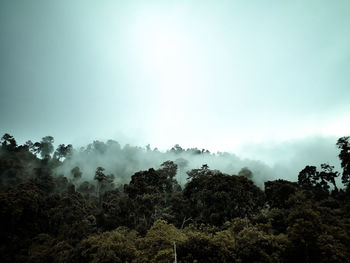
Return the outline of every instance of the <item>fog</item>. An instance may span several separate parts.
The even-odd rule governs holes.
[[[163,161],[183,159],[189,163],[178,173],[179,181],[186,182],[185,170],[200,167],[203,163],[229,174],[237,174],[241,168],[247,166],[253,171],[255,181],[259,184],[268,179],[281,178],[295,181],[298,173],[306,164],[315,165],[326,162],[339,167],[335,139],[350,133],[350,90],[348,86],[350,79],[350,31],[349,1],[309,1],[277,2],[245,1],[80,1],[20,1],[13,0],[0,2],[0,133],[9,132],[21,143],[30,138],[37,142],[44,135],[52,135],[57,142],[72,143],[76,149],[71,160],[66,160],[61,173],[68,174],[71,168],[77,165],[84,171],[84,176],[91,179],[97,166],[103,166],[122,183],[127,181],[135,171],[159,166]],[[195,147],[208,149],[213,153],[196,155],[189,151],[176,154],[167,150],[177,143],[186,149]],[[121,144],[106,145],[102,151],[86,144],[95,140],[107,142],[111,137]],[[153,150],[144,148],[149,142]],[[84,145],[84,152],[78,149]]]
[[[279,144],[256,144],[242,145],[238,154],[223,152],[211,153],[204,149],[190,148],[192,149],[184,149],[177,145],[166,151],[160,151],[156,148],[153,148],[149,145],[145,147],[133,146],[128,144],[124,145],[120,145],[117,141],[111,140],[105,142],[99,141],[94,141],[86,146],[74,150],[71,156],[63,161],[63,165],[58,168],[56,172],[71,178],[71,171],[74,167],[78,166],[83,173],[82,180],[92,180],[95,174],[96,168],[100,166],[105,169],[106,174],[115,174],[115,184],[120,185],[125,183],[129,183],[131,176],[136,172],[153,168],[158,169],[163,162],[169,160],[174,161],[178,166],[178,171],[176,177],[177,181],[183,186],[187,181],[187,171],[199,168],[204,164],[208,165],[210,169],[219,170],[224,173],[232,175],[237,175],[242,168],[247,167],[252,171],[253,175],[252,179],[259,187],[263,187],[264,182],[270,180],[281,179],[293,181],[297,181],[298,173],[307,165],[313,165],[318,166],[322,163],[328,163],[335,166],[339,170],[339,161],[337,157],[338,151],[335,145],[337,137],[311,137],[310,138],[290,141]]]
[[[318,135],[341,136],[350,132],[349,74],[350,64],[350,1],[295,1],[291,2],[271,1],[142,1],[66,1],[11,0],[0,2],[0,133],[11,133],[19,140],[50,134],[58,141],[83,145],[97,138],[104,141],[113,138],[124,144],[141,145],[151,144],[165,151],[177,143],[186,147],[208,148],[212,151],[226,151],[235,153],[238,144],[253,142],[286,141],[301,137]],[[128,140],[121,142],[120,137],[124,137]]]

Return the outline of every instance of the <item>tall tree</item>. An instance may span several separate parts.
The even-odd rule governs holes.
[[[248,168],[247,167],[243,167],[239,172],[238,174],[239,176],[243,176],[249,179],[252,179],[253,175],[252,171]]]
[[[190,216],[199,223],[208,223],[219,226],[226,222],[231,220],[236,217],[249,217],[258,212],[265,202],[263,193],[258,187],[254,185],[252,181],[244,177],[227,175],[215,170],[211,170],[206,166],[202,166],[202,168],[193,170],[187,173],[191,179],[187,184],[183,192],[184,196],[189,202],[192,209]]]
[[[66,145],[62,144],[60,144],[57,148],[54,154],[54,158],[57,158],[58,160],[62,158],[66,158],[70,156],[72,153],[73,148],[71,144]]]
[[[94,178],[95,181],[96,179],[98,186],[98,193],[100,196],[100,189],[103,181],[106,180],[106,175],[104,174],[104,170],[106,170],[102,167],[97,167]]]
[[[34,144],[30,141],[27,142],[27,144],[30,148],[33,153],[38,154],[40,153],[41,157],[46,159],[50,159],[51,156],[50,156],[54,149],[53,142],[54,144],[54,138],[51,136],[46,136],[42,138],[41,142],[35,142]]]
[[[336,185],[335,178],[339,176],[339,173],[336,171],[334,171],[334,166],[332,166],[328,164],[321,164],[321,167],[322,171],[318,174],[320,174],[320,178],[321,178],[325,181],[331,183],[334,187],[335,190],[339,190],[338,189]]]
[[[318,176],[317,168],[314,166],[307,166],[299,173],[298,178],[298,184],[306,189],[310,189],[315,185],[317,176]]]
[[[99,202],[101,205],[101,195],[103,191],[107,190],[111,190],[113,187],[114,176],[113,174],[107,175],[104,174],[104,170],[106,170],[102,167],[97,167],[94,178],[97,182],[97,193],[99,197]]]
[[[73,177],[73,181],[77,181],[81,179],[82,175],[82,172],[81,172],[79,167],[77,166],[75,167],[71,170],[71,173]]]
[[[350,185],[350,141],[349,143],[350,136],[345,136],[347,137],[343,137],[339,138],[336,144],[339,149],[340,149],[339,158],[341,161],[341,167],[343,168],[342,179],[342,183],[346,185],[348,188]]]
[[[1,139],[2,149],[6,150],[11,151],[15,150],[17,146],[16,139],[15,141],[14,137],[7,133],[5,133]]]
[[[52,136],[46,136],[42,138],[41,145],[41,157],[44,158],[51,155],[51,154],[54,150],[54,145],[53,147],[54,139]]]

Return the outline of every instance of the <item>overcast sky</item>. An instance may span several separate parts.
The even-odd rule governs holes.
[[[22,143],[28,139],[37,140],[46,135],[53,135],[57,142],[81,145],[96,139],[114,139],[124,143],[143,146],[150,143],[152,147],[167,149],[177,143],[184,147],[207,148],[212,151],[222,151],[263,154],[280,144],[294,145],[308,142],[308,138],[325,138],[334,145],[338,136],[350,135],[350,1],[222,1],[50,1],[30,1],[0,0],[0,133],[10,132]],[[273,151],[277,157],[280,151]]]

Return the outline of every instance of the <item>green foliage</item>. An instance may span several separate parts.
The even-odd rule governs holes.
[[[46,210],[49,220],[50,232],[54,235],[60,238],[68,241],[72,243],[75,243],[96,231],[96,220],[94,216],[97,212],[94,206],[90,201],[85,199],[81,194],[77,193],[70,194],[66,193],[62,195],[50,196],[46,200],[47,205]]]
[[[172,221],[175,217],[169,213],[171,213],[171,209],[170,205],[172,200],[172,196],[182,189],[174,178],[177,170],[177,165],[171,161],[167,161],[162,164],[160,169],[156,170],[152,168],[146,171],[141,171],[134,174],[131,178],[130,184],[124,184],[124,191],[132,201],[133,205],[134,222],[136,229],[143,235],[156,219],[166,219]]]
[[[55,188],[55,185],[54,178],[51,176],[50,171],[44,168],[36,168],[34,174],[35,172],[35,177],[31,180],[37,187],[44,191],[48,193],[52,192]]]
[[[136,233],[135,231],[129,231],[123,228],[119,228],[109,232],[105,232],[101,234],[96,235],[92,235],[85,239],[77,246],[77,261],[82,262],[90,262],[94,263],[101,262],[114,262],[118,263],[127,262],[131,262],[135,257],[137,251],[135,247]]]
[[[95,192],[95,185],[92,184],[87,181],[82,182],[80,185],[79,185],[77,190],[80,192],[80,193],[89,195],[90,194],[95,194],[96,190]]]
[[[60,241],[46,234],[40,234],[33,238],[32,243],[28,250],[28,262],[39,263],[59,263],[70,262],[71,260],[73,248],[71,245],[64,241]]]
[[[252,179],[253,175],[252,171],[248,168],[246,167],[243,168],[239,171],[238,176],[243,176],[249,179]]]
[[[157,220],[147,232],[146,237],[142,238],[137,241],[137,250],[138,248],[137,256],[135,262],[169,262],[173,261],[174,257],[173,245],[175,240],[177,246],[181,247],[181,245],[186,241],[186,236],[172,225],[163,220]]]
[[[333,185],[335,190],[337,190],[337,185],[336,187],[335,179],[339,174],[333,171],[334,167],[327,164],[321,164],[322,171],[320,173],[315,166],[307,166],[299,173],[298,178],[298,184],[305,189],[310,190],[314,192],[318,199],[322,199],[328,196],[330,187],[329,183]]]
[[[72,177],[73,175],[73,180],[76,181],[80,179],[81,179],[82,175],[82,172],[81,172],[79,167],[75,166],[77,167],[74,167],[71,171]]]
[[[103,194],[102,199],[102,203],[103,215],[99,218],[103,220],[100,221],[100,226],[105,230],[111,230],[117,228],[118,226],[122,226],[133,227],[135,219],[134,212],[135,214],[134,204],[130,198],[126,194],[122,193],[117,190],[108,191]]]
[[[8,151],[12,151],[16,150],[17,145],[16,141],[12,135],[5,133],[1,139],[0,141],[1,143],[1,149],[4,150]]]
[[[136,198],[137,195],[150,194],[158,193],[164,195],[164,197],[168,197],[168,195],[172,193],[178,189],[178,184],[174,178],[177,170],[177,165],[171,161],[167,161],[161,164],[161,169],[155,170],[152,168],[147,171],[142,171],[134,174],[131,178],[130,184],[124,186],[125,192],[132,198]]]
[[[287,237],[283,234],[276,236],[267,234],[261,231],[254,227],[244,228],[241,232],[239,232],[236,238],[236,243],[237,245],[236,250],[237,256],[240,260],[240,262],[281,262],[285,251],[288,246],[288,241]]]
[[[294,194],[297,190],[299,186],[295,183],[283,180],[276,180],[274,181],[269,181],[265,182],[265,193],[267,200],[269,204],[273,209],[274,207],[281,208],[287,208],[287,204],[286,203],[290,196]]]
[[[188,173],[191,179],[186,186],[183,192],[185,198],[189,201],[191,209],[191,217],[200,222],[209,223],[215,225],[222,225],[224,222],[229,221],[236,217],[249,217],[258,212],[264,204],[264,195],[262,191],[249,180],[245,177],[241,176],[232,176],[223,174],[217,171],[210,170],[207,166],[204,166],[200,169],[193,170]]]
[[[60,159],[63,158],[69,158],[71,156],[73,149],[73,148],[71,144],[66,145],[62,144],[60,144],[57,148],[54,154],[54,158]]]
[[[43,137],[40,143],[39,150],[42,158],[46,158],[50,157],[50,155],[54,150],[54,145],[53,147],[54,139],[52,136],[46,136],[44,137]]]
[[[283,180],[267,181],[264,192],[251,181],[248,169],[242,169],[238,176],[224,174],[219,171],[209,169],[208,165],[187,172],[189,179],[183,191],[175,179],[178,163],[183,174],[187,160],[166,161],[157,170],[153,168],[135,173],[132,177],[130,183],[116,189],[113,175],[106,175],[103,167],[97,167],[95,175],[96,183],[89,181],[80,181],[82,174],[79,167],[74,164],[68,178],[57,172],[63,163],[58,159],[65,158],[63,162],[69,162],[70,145],[60,145],[51,159],[53,138],[49,136],[43,138],[41,142],[18,145],[12,135],[6,134],[1,138],[0,161],[0,262],[172,262],[175,256],[174,241],[176,245],[178,262],[315,262],[349,262],[350,249],[349,160],[349,137],[340,138],[337,144],[343,170],[342,179],[347,187],[346,192],[335,184],[338,174],[330,164],[321,164],[321,171],[314,166],[307,166],[300,172],[297,183]],[[106,144],[96,141],[87,148],[104,153],[108,150],[108,146],[121,147],[111,140]],[[189,154],[211,154],[204,150],[188,149]],[[175,154],[184,151],[179,145],[170,150]],[[41,154],[42,159],[38,159],[32,152]]]
[[[12,188],[5,192],[0,192],[0,216],[1,222],[0,227],[2,238],[8,234],[14,233],[26,236],[30,236],[41,231],[45,231],[46,223],[46,216],[41,209],[45,204],[45,194],[33,184],[25,184],[16,188]]]
[[[336,145],[337,145],[340,150],[339,157],[339,158],[341,161],[341,167],[343,168],[342,179],[343,185],[344,183],[347,187],[348,186],[350,185],[350,141],[349,143],[350,138],[348,135],[347,137],[343,137],[339,138]]]
[[[218,254],[218,248],[212,236],[214,235],[203,232],[195,230],[190,229],[185,231],[186,239],[178,245],[178,255],[179,261],[188,262],[221,262]]]
[[[94,178],[97,182],[97,190],[99,198],[99,203],[101,206],[101,196],[104,191],[110,190],[114,188],[114,184],[113,183],[114,179],[114,175],[113,174],[109,175],[105,175],[104,172],[105,169],[102,167],[97,167]]]

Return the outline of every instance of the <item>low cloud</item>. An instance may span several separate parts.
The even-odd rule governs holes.
[[[283,179],[292,181],[296,181],[299,172],[307,165],[313,165],[318,166],[322,163],[328,163],[335,166],[340,171],[340,165],[337,157],[338,151],[335,145],[337,138],[333,137],[327,137],[316,136],[307,138],[278,143],[247,144],[242,146],[238,154],[223,152],[211,153],[205,150],[200,150],[196,148],[188,149],[183,149],[179,146],[175,146],[171,149],[167,151],[160,151],[149,146],[143,147],[132,146],[128,144],[122,146],[116,141],[110,140],[106,142],[96,141],[86,146],[74,151],[71,158],[65,160],[56,172],[71,177],[70,172],[74,167],[78,166],[83,173],[83,180],[92,180],[97,167],[101,166],[105,168],[107,173],[111,173],[115,175],[115,184],[121,184],[128,183],[132,175],[136,172],[153,168],[157,169],[164,161],[171,160],[178,164],[177,180],[183,185],[187,182],[187,176],[186,172],[192,169],[200,168],[203,164],[207,164],[210,169],[217,169],[224,173],[237,175],[242,168],[247,167],[253,172],[253,180],[258,186],[263,187],[263,183],[268,180]]]

